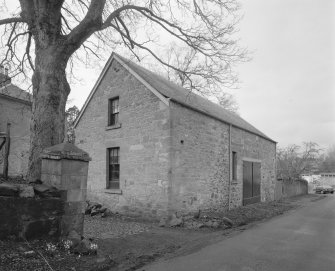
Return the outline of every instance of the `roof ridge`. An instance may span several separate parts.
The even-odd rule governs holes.
[[[163,95],[177,102],[186,103],[193,97],[201,101],[201,103],[206,103],[208,107],[216,107],[216,110],[222,111],[225,114],[229,115],[231,119],[239,119],[237,120],[244,123],[240,125],[233,123],[235,121],[224,120],[205,111],[198,108],[196,110],[212,116],[218,118],[227,123],[232,124],[232,125],[263,137],[269,140],[274,141],[255,127],[240,116],[224,108],[220,105],[215,103],[204,97],[194,92],[190,91],[171,81],[159,74],[153,72],[147,68],[140,65],[129,59],[123,57],[116,53],[113,53],[118,57],[133,70],[137,68],[144,72],[149,74],[161,80],[166,84],[170,85],[179,91],[186,95],[186,99],[183,101],[170,96],[166,93],[160,88],[153,86],[152,83],[140,74],[138,75],[145,81]],[[244,124],[250,127],[239,127]],[[188,104],[192,109],[193,105]],[[135,70],[136,74],[139,72]],[[251,127],[253,129],[247,129]]]
[[[271,141],[275,142],[240,116],[223,108],[223,107],[197,94],[182,87],[162,76],[140,65],[129,59],[123,57],[115,52],[113,52],[107,62],[94,86],[85,102],[75,123],[75,127],[77,126],[87,106],[107,71],[110,67],[114,59],[127,69],[131,73],[143,84],[147,87],[158,97],[162,100],[166,100],[164,97],[171,99],[173,101],[188,107],[194,110],[231,125],[235,127],[249,132]]]

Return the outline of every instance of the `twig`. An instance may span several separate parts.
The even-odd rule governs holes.
[[[33,248],[32,247],[26,238],[24,238],[24,239],[29,247],[30,248],[34,251],[38,253],[40,256],[45,262],[51,271],[55,271],[50,265],[46,258],[41,254],[43,253],[40,253],[36,248],[36,250]]]

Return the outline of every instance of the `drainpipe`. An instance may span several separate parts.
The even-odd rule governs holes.
[[[170,136],[169,143],[169,153],[168,158],[169,156],[168,162],[169,160],[168,173],[168,179],[167,200],[167,206],[166,215],[169,216],[172,214],[171,210],[172,212],[174,206],[172,205],[173,199],[173,194],[172,196],[173,191],[172,186],[172,180],[174,172],[173,173],[174,167],[174,162],[173,164],[174,158],[173,137],[173,120],[174,114],[173,116],[173,111],[171,108],[171,99],[167,97],[168,102],[169,118],[169,138]]]
[[[229,140],[228,144],[229,156],[228,154],[229,160],[229,171],[228,194],[228,212],[230,209],[231,192],[231,188],[232,172],[232,167],[231,146],[231,134],[232,126],[230,123],[229,128]]]

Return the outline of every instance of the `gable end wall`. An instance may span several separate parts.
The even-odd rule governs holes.
[[[143,216],[160,216],[166,212],[169,186],[169,159],[170,133],[169,108],[162,102],[149,90],[115,60],[114,60],[91,99],[76,128],[76,143],[78,147],[88,152],[92,159],[89,165],[88,182],[88,198],[102,203],[116,211]],[[120,147],[120,179],[121,191],[106,189],[106,149],[112,147]],[[119,96],[120,111],[119,118],[121,129],[107,129],[108,99]]]
[[[31,106],[25,103],[11,99],[4,98],[0,97],[0,132],[6,132],[7,122],[11,123],[10,132],[11,136],[10,147],[9,163],[8,174],[11,176],[26,176],[28,168],[28,163],[30,140],[30,128],[31,110]],[[4,147],[0,150],[0,174],[3,174],[3,169]],[[0,139],[0,144],[2,143],[2,139]]]

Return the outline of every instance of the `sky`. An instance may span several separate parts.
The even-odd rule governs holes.
[[[335,48],[334,40],[335,34],[335,5],[333,0],[316,1],[312,0],[257,0],[249,1],[245,0],[242,7],[244,16],[240,24],[240,32],[241,42],[253,52],[251,61],[239,67],[241,87],[234,92],[239,104],[241,116],[272,138],[281,146],[285,146],[289,144],[300,144],[307,141],[313,141],[325,148],[335,143],[335,82],[334,78]]]
[[[247,47],[251,52],[252,61],[237,66],[241,83],[239,88],[229,91],[235,96],[239,106],[239,112],[242,117],[276,141],[280,147],[312,141],[318,143],[323,149],[335,144],[335,82],[334,78],[335,48],[334,40],[335,32],[335,6],[332,0],[317,1],[313,0],[243,0],[242,5],[242,11],[244,15],[239,26],[240,30],[239,35],[242,45]],[[73,103],[81,107],[100,72],[101,67],[85,72],[84,81],[73,86],[70,98]]]
[[[245,119],[274,140],[282,147],[291,144],[301,144],[308,141],[316,142],[322,147],[327,148],[335,143],[335,47],[335,0],[240,0],[242,4],[241,11],[244,15],[239,25],[240,30],[239,34],[241,45],[246,46],[251,52],[252,61],[237,66],[241,83],[239,88],[228,91],[235,96],[239,106],[239,114]],[[72,105],[82,106],[99,75],[105,63],[101,63],[90,68],[76,70],[76,75],[79,81],[71,81],[72,90],[69,98]]]

